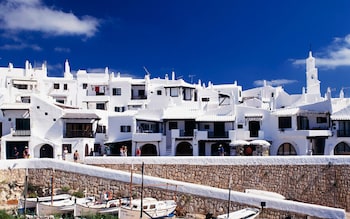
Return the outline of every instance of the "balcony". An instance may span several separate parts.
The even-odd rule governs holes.
[[[94,138],[94,133],[92,131],[76,130],[70,130],[72,131],[67,131],[64,136],[64,138]]]
[[[280,134],[282,135],[289,136],[304,137],[302,136],[309,137],[328,137],[332,136],[332,132],[329,130],[297,130],[289,129],[287,130],[280,130]]]
[[[180,137],[193,137],[194,135],[194,134],[193,130],[189,131],[184,130],[180,130]]]
[[[235,129],[237,130],[232,130],[232,134],[234,137],[234,139],[254,140],[255,139],[264,139],[264,131],[261,130],[257,131],[253,131],[253,132],[248,130],[240,129]]]
[[[132,141],[139,142],[144,142],[157,141],[161,141],[162,139],[162,133],[150,133],[144,132],[142,133],[134,133],[132,136]]]
[[[208,131],[208,138],[227,138],[229,137],[228,132],[229,131],[220,132]]]
[[[31,131],[29,130],[15,130],[12,132],[12,136],[30,136],[31,135]]]

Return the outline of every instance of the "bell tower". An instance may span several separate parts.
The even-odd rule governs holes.
[[[315,59],[312,55],[312,51],[309,52],[309,56],[306,60],[306,94],[310,94],[320,96],[320,82],[318,79],[318,70],[316,67]]]

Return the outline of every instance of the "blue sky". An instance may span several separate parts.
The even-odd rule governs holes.
[[[329,1],[279,0],[220,0],[216,1],[196,0],[129,0],[125,1],[115,0],[94,0],[88,1],[76,0],[3,0],[0,3],[0,66],[7,66],[10,61],[17,67],[24,67],[24,60],[28,60],[35,66],[47,61],[50,75],[58,76],[63,74],[64,61],[68,59],[74,72],[80,69],[94,70],[108,67],[111,71],[140,78],[145,74],[144,65],[151,74],[151,77],[163,77],[174,69],[177,77],[181,77],[188,82],[201,80],[205,85],[210,81],[215,84],[238,82],[245,90],[260,85],[263,79],[275,86],[280,85],[289,93],[300,93],[305,83],[305,68],[304,61],[311,47],[316,60],[323,94],[329,86],[332,90],[332,96],[338,96],[340,89],[344,88],[345,95],[350,97],[350,57],[350,1],[344,0]]]

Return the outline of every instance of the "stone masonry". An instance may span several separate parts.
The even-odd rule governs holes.
[[[345,209],[350,212],[350,169],[348,165],[335,165],[331,163],[313,165],[306,164],[290,165],[216,165],[164,164],[146,164],[145,175],[160,177],[226,189],[229,185],[229,178],[232,178],[231,190],[244,192],[245,189],[260,189],[279,193],[284,195],[287,199]],[[68,188],[72,191],[86,191],[88,195],[94,195],[98,198],[104,191],[110,191],[115,197],[126,196],[140,197],[140,186],[132,186],[128,183],[70,172],[48,169],[29,169],[28,180],[30,184],[46,189],[50,188],[52,178],[56,189]],[[227,201],[223,200],[209,199],[205,197],[183,194],[169,190],[150,187],[145,187],[144,196],[152,196],[161,199],[169,199],[176,197],[179,213],[198,213],[205,214],[209,212],[215,215],[226,213],[227,207]],[[22,194],[25,173],[25,169],[0,170],[1,189],[0,206]],[[293,218],[306,218],[306,215],[296,215],[290,212],[284,212],[272,209],[265,209],[258,218],[285,218],[289,215]],[[130,172],[131,164],[116,163],[112,164],[98,165],[108,168]],[[230,211],[248,207],[239,203],[231,202]],[[133,164],[135,169],[141,170],[141,164]]]

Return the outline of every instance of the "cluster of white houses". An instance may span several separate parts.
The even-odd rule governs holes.
[[[67,159],[72,159],[72,155],[77,149],[82,159],[92,151],[94,155],[120,156],[120,147],[127,146],[128,156],[134,156],[137,148],[141,149],[141,156],[209,156],[218,155],[219,144],[224,147],[226,155],[235,156],[274,155],[338,155],[350,153],[350,100],[341,92],[338,98],[332,98],[330,88],[323,97],[320,92],[320,83],[314,57],[311,52],[306,60],[306,86],[301,94],[291,95],[285,92],[281,86],[273,87],[268,85],[243,91],[237,83],[216,85],[210,83],[206,86],[200,83],[190,84],[181,79],[176,79],[173,72],[171,77],[159,78],[151,78],[147,73],[143,79],[135,79],[112,73],[106,68],[104,72],[95,73],[79,70],[73,75],[67,60],[65,64],[64,77],[49,77],[45,63],[39,68],[35,68],[27,61],[24,68],[14,68],[12,64],[0,68],[0,115],[1,159],[15,159],[14,148],[18,149],[20,159],[23,151],[27,145],[31,157],[61,158],[65,146],[69,152]]]

